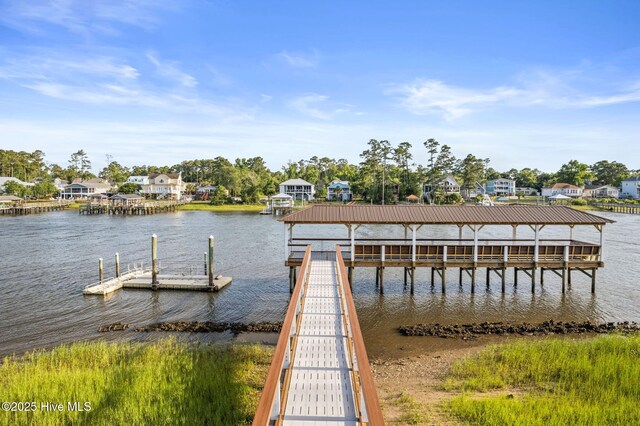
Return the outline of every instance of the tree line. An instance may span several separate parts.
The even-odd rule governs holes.
[[[602,160],[590,165],[572,159],[555,172],[545,172],[535,168],[512,169],[500,172],[491,167],[489,158],[482,158],[470,153],[460,159],[455,156],[451,147],[429,138],[416,148],[425,150],[427,158],[426,164],[416,164],[413,156],[414,146],[406,140],[395,145],[386,140],[371,139],[361,154],[359,164],[353,164],[346,160],[315,156],[295,162],[289,161],[279,170],[270,170],[262,157],[238,158],[232,161],[220,156],[210,159],[187,160],[171,166],[136,165],[129,167],[121,165],[107,154],[107,164],[97,175],[93,174],[88,154],[82,149],[72,153],[65,166],[47,163],[43,151],[26,152],[0,149],[0,176],[14,177],[26,182],[38,181],[39,188],[19,188],[13,184],[4,192],[22,196],[28,195],[49,196],[56,192],[51,182],[57,177],[69,184],[75,178],[103,178],[118,186],[122,185],[129,176],[145,176],[155,173],[181,173],[188,192],[195,192],[196,185],[216,185],[219,194],[223,193],[247,203],[257,202],[261,197],[277,193],[279,183],[291,178],[301,178],[315,185],[317,198],[325,198],[327,184],[336,179],[350,182],[354,197],[377,203],[390,202],[395,198],[402,199],[410,194],[421,195],[424,184],[437,196],[438,185],[446,176],[453,176],[460,185],[471,186],[501,177],[516,180],[516,186],[540,189],[558,182],[580,185],[587,183],[619,186],[621,181],[640,172],[615,161]]]

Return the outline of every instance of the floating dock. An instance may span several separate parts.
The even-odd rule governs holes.
[[[160,274],[162,269],[157,257],[157,236],[152,235],[152,264],[150,268],[145,268],[143,264],[135,265],[127,272],[121,275],[119,254],[116,252],[116,276],[108,279],[103,279],[104,274],[102,259],[99,259],[99,281],[84,288],[83,293],[87,295],[106,295],[121,289],[126,288],[158,290],[163,289],[217,292],[231,283],[233,278],[213,275],[213,247],[214,243],[213,236],[209,237],[209,253],[205,253],[204,274],[194,274],[192,270],[188,273]]]

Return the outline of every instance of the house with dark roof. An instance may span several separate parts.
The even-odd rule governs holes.
[[[95,194],[104,194],[110,192],[112,187],[110,182],[104,179],[99,178],[85,179],[78,178],[73,180],[71,184],[64,185],[63,190],[60,194],[62,198],[71,199],[86,199]]]
[[[621,191],[620,196],[625,198],[629,198],[636,199],[640,198],[640,176],[635,176],[622,181],[621,187]]]

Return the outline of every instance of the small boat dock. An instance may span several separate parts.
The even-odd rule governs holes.
[[[152,261],[150,266],[146,266],[142,263],[129,265],[126,273],[120,274],[120,260],[118,252],[115,257],[116,272],[114,277],[104,279],[103,259],[99,259],[99,281],[85,287],[83,291],[84,295],[106,295],[125,288],[158,290],[162,289],[200,291],[209,291],[216,292],[232,283],[232,277],[224,277],[220,275],[214,276],[213,265],[213,255],[214,241],[213,236],[209,236],[209,251],[205,255],[201,275],[195,270],[200,268],[189,267],[180,271],[175,270],[169,273],[169,268],[164,269],[157,256],[157,235],[152,235]]]
[[[17,197],[5,196],[0,196],[0,215],[24,215],[54,211],[65,210],[72,202],[69,200],[61,200],[40,202],[26,203],[21,199]]]
[[[79,208],[79,215],[86,215],[107,214],[112,215],[149,215],[159,213],[175,212],[178,206],[186,204],[186,201],[150,201],[128,202],[115,202],[112,200],[108,201],[90,202]]]

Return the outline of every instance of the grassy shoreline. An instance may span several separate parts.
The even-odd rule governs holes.
[[[178,210],[187,211],[202,211],[225,212],[258,212],[262,211],[266,207],[263,205],[212,205],[207,202],[191,202],[191,203],[179,206],[178,205]]]
[[[97,425],[126,424],[146,425],[165,424],[251,424],[270,361],[272,349],[257,345],[190,345],[168,339],[153,343],[116,343],[94,342],[59,346],[49,351],[33,351],[21,357],[6,357],[0,366],[0,401],[34,402],[32,411],[0,411],[0,425],[38,425],[93,424]],[[64,404],[61,410],[54,411],[45,409],[40,403]],[[77,402],[83,407],[88,403],[90,409],[84,411],[72,410],[67,404]]]

